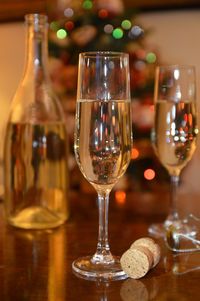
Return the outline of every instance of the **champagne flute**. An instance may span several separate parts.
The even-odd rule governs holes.
[[[124,279],[127,277],[120,265],[119,258],[112,255],[110,249],[108,239],[108,216],[109,194],[115,184],[125,172],[131,159],[132,135],[132,127],[130,109],[129,60],[128,54],[113,52],[87,52],[79,54],[78,84],[75,129],[75,143],[74,147],[76,160],[82,173],[89,183],[94,187],[98,194],[99,224],[98,241],[95,255],[79,258],[73,262],[72,267],[75,273],[90,279]]]
[[[180,174],[182,170],[191,159],[196,148],[196,138],[198,133],[197,122],[196,94],[195,75],[195,68],[192,66],[182,66],[176,65],[174,66],[167,66],[157,67],[156,71],[155,82],[154,100],[155,104],[155,118],[154,127],[152,133],[152,140],[155,151],[160,161],[167,170],[171,179],[171,191],[170,212],[163,224],[152,224],[149,228],[149,233],[159,237],[166,235],[166,230],[172,225],[179,228],[184,233],[190,235],[195,235],[196,233],[195,228],[190,226],[187,222],[187,219],[183,220],[180,219],[177,208],[177,189],[179,184]]]

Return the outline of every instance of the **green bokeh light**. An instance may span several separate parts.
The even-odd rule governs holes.
[[[57,31],[59,29],[59,25],[56,21],[52,21],[50,24],[50,29],[54,31]]]
[[[155,63],[157,58],[155,54],[156,53],[150,52],[146,55],[146,61],[149,63]]]
[[[88,0],[85,0],[82,5],[84,9],[90,9],[94,6],[93,5],[92,1]]]
[[[130,21],[131,20],[126,20],[128,19],[124,20],[123,20],[121,24],[122,28],[126,30],[129,30],[130,29],[132,25]]]
[[[113,30],[112,34],[115,39],[121,39],[122,38],[124,34],[122,29],[121,28],[117,28]]]
[[[56,34],[58,39],[62,39],[66,38],[67,34],[66,30],[62,29],[59,29]]]

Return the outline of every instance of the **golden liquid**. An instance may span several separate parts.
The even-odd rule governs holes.
[[[156,103],[155,114],[155,127],[153,133],[153,141],[156,152],[159,159],[169,172],[172,175],[178,175],[182,169],[191,159],[194,152],[196,148],[196,136],[198,131],[197,128],[196,111],[194,103],[188,102],[182,102],[176,103],[162,100]]]
[[[63,123],[36,124],[18,123],[10,123],[7,128],[5,146],[5,208],[8,221],[12,225],[23,228],[27,228],[38,229],[55,227],[63,223],[68,217],[69,213],[67,192],[68,188],[67,148],[66,130]]]
[[[132,136],[130,113],[130,102],[126,101],[78,101],[77,104],[75,141],[75,151],[76,159],[81,170],[86,179],[97,189],[111,189],[116,182],[125,172],[130,161]]]

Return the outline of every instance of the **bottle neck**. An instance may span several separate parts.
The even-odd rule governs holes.
[[[25,22],[27,27],[26,32],[26,53],[25,68],[25,72],[24,77],[32,75],[31,77],[36,79],[39,81],[43,81],[48,79],[48,74],[47,70],[48,62],[48,28],[47,23],[44,17],[40,20],[41,16],[35,15],[29,15]]]

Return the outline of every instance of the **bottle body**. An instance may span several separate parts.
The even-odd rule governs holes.
[[[32,124],[26,123],[8,123],[5,147],[5,153],[7,154],[5,162],[6,200],[6,213],[9,223],[15,226],[28,229],[29,228],[39,229],[56,227],[63,223],[68,217],[69,210],[68,205],[67,187],[68,179],[66,162],[67,152],[67,142],[65,129],[65,125],[61,122],[55,123]]]
[[[15,94],[12,104],[6,131],[4,148],[5,180],[5,210],[8,223],[14,226],[26,229],[40,229],[53,228],[62,224],[68,219],[69,213],[68,184],[68,143],[65,125],[61,107],[55,96],[52,94],[46,65],[47,55],[47,38],[46,19],[40,15],[28,15],[27,58],[24,75]]]

